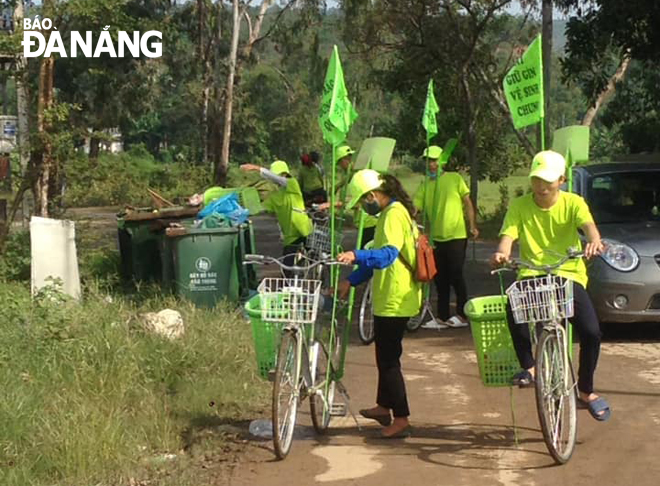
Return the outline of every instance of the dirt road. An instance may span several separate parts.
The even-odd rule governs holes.
[[[648,324],[631,330],[629,326],[607,327],[596,381],[597,391],[607,397],[613,409],[612,419],[605,423],[596,422],[584,409],[578,415],[578,443],[574,456],[566,466],[556,467],[546,450],[538,424],[533,389],[484,388],[479,377],[469,329],[437,331],[424,330],[408,335],[404,343],[403,363],[412,414],[413,433],[409,439],[385,441],[377,438],[379,427],[373,422],[359,418],[360,431],[351,417],[333,419],[327,436],[317,437],[311,427],[307,403],[303,404],[297,438],[286,461],[275,461],[270,441],[252,440],[227,482],[233,486],[243,485],[348,484],[387,486],[404,484],[447,485],[515,485],[536,486],[565,484],[604,485],[656,485],[660,483],[660,463],[657,459],[657,444],[660,439],[660,324]],[[353,410],[373,405],[375,397],[376,375],[372,346],[367,347],[354,340],[348,351],[347,368],[344,382],[351,396]],[[479,243],[468,250],[467,275],[471,296],[498,293],[498,280],[488,275],[485,261],[493,248],[493,243]],[[265,220],[258,223],[259,230],[269,242],[275,234],[271,224]],[[277,253],[277,246],[259,247],[260,251]]]

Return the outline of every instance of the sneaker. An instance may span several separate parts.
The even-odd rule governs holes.
[[[528,370],[522,370],[514,375],[512,379],[512,385],[517,386],[522,388],[532,386],[534,382],[534,378]]]
[[[466,327],[468,326],[468,322],[459,316],[451,316],[446,322],[447,327],[458,328]]]
[[[432,319],[422,325],[421,327],[425,329],[440,330],[447,329],[449,326],[440,320]]]

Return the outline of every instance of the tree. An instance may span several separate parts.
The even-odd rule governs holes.
[[[558,7],[574,14],[567,25],[567,54],[562,64],[562,71],[566,80],[576,79],[588,100],[588,110],[582,122],[586,125],[591,125],[599,109],[615,92],[617,83],[621,82],[630,65],[631,60],[654,62],[660,60],[660,33],[657,28],[660,23],[660,3],[654,0],[632,0],[623,2],[616,0],[597,0],[590,2],[579,0],[556,0]]]
[[[466,140],[466,151],[458,153],[470,170],[471,180],[471,195],[476,202],[478,195],[478,181],[497,165],[507,165],[511,160],[497,160],[495,147],[506,143],[507,135],[503,128],[503,117],[509,114],[501,92],[501,80],[512,63],[511,49],[531,37],[528,32],[522,32],[523,39],[507,33],[516,22],[502,12],[510,1],[445,1],[441,0],[373,1],[347,0],[343,3],[346,14],[346,39],[351,49],[371,57],[381,75],[385,91],[398,91],[409,104],[401,118],[398,132],[409,130],[405,136],[398,136],[408,148],[411,144],[410,140],[421,140],[419,123],[424,96],[424,87],[432,76],[436,86],[436,97],[440,105],[439,126],[439,140],[446,139],[461,131]],[[496,96],[503,104],[490,102]],[[521,139],[526,140],[524,134],[516,132]],[[492,174],[501,172],[496,169]]]

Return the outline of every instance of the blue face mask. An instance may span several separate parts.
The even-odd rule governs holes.
[[[427,171],[427,175],[431,180],[435,180],[437,177],[437,172],[433,173],[429,171]]]
[[[362,202],[362,209],[369,215],[376,216],[379,212],[380,214],[381,209],[377,201],[375,199],[371,201],[366,201]]]

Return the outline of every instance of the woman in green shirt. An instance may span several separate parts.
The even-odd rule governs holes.
[[[366,169],[357,172],[351,181],[349,187],[351,198],[348,209],[355,207],[359,203],[367,214],[374,215],[380,213],[375,231],[373,249],[348,251],[337,256],[339,261],[351,264],[355,263],[360,267],[340,284],[340,296],[345,297],[352,286],[356,286],[372,277],[375,346],[378,372],[378,387],[375,407],[359,411],[363,416],[378,421],[383,427],[382,438],[394,438],[407,434],[409,410],[404,380],[401,370],[400,359],[402,352],[402,340],[408,320],[419,312],[423,290],[408,268],[416,266],[416,254],[415,243],[418,233],[414,218],[415,209],[410,198],[396,178],[390,175],[382,175],[372,170]]]

